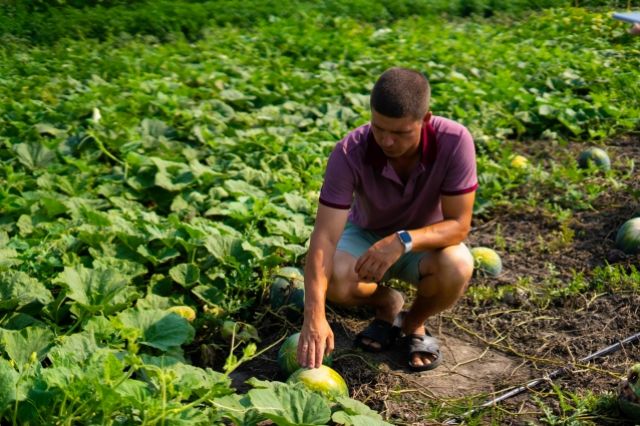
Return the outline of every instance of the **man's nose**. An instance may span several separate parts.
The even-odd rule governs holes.
[[[384,132],[381,137],[381,145],[384,147],[391,147],[394,143],[394,141],[391,134]]]

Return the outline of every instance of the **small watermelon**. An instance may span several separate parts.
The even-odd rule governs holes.
[[[287,381],[287,383],[295,383],[302,382],[307,389],[322,394],[330,400],[334,400],[340,397],[348,397],[349,395],[347,384],[338,372],[327,366],[323,365],[318,368],[310,369],[302,368],[294,372]]]
[[[628,254],[633,254],[640,253],[640,217],[636,217],[625,222],[618,230],[615,244],[617,248]]]
[[[297,360],[297,351],[300,334],[299,332],[290,336],[284,341],[279,350],[277,360],[280,368],[284,375],[289,376],[301,367]],[[330,355],[323,358],[323,365],[332,366],[332,356]]]
[[[304,310],[304,275],[301,269],[294,267],[283,267],[274,276],[270,291],[270,305],[275,310],[279,309],[284,306],[290,306],[294,311],[301,312]]]
[[[482,273],[496,278],[502,271],[502,262],[500,256],[492,249],[485,247],[475,247],[470,250],[474,260],[474,268]]]
[[[618,388],[618,400],[621,411],[630,419],[636,421],[640,421],[640,364],[635,364],[630,370],[626,379],[622,380]]]
[[[578,158],[578,164],[580,168],[588,168],[591,163],[595,164],[595,166],[604,170],[610,170],[610,160],[608,154],[602,149],[595,147],[591,147],[581,152]]]

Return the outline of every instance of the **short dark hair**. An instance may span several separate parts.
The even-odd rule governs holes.
[[[392,118],[412,117],[420,121],[429,110],[430,94],[430,87],[427,78],[421,73],[417,71],[405,68],[398,67],[394,67],[387,70],[379,77],[372,90],[370,100],[370,105],[373,110],[382,115]]]

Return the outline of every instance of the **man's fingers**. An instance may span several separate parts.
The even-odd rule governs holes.
[[[329,335],[327,338],[326,342],[325,355],[327,356],[331,354],[333,352],[334,348],[334,337],[333,335]]]
[[[305,366],[309,368],[315,368],[315,343],[312,339],[307,346],[305,353],[306,351],[307,362]]]
[[[324,344],[326,342],[318,342],[315,346],[315,350],[313,354],[315,358],[315,362],[313,367],[316,368],[321,366],[323,361],[323,357],[325,349]]]
[[[306,367],[307,365],[307,352],[308,344],[300,338],[299,344],[297,349],[297,353],[298,361],[302,367]]]

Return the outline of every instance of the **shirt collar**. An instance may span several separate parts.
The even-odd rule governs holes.
[[[436,134],[434,129],[430,122],[428,122],[422,125],[421,132],[420,148],[421,150],[421,158],[420,162],[425,166],[435,161],[437,152]],[[367,144],[365,156],[365,161],[377,168],[381,169],[387,164],[387,158],[382,150],[375,141],[370,125],[367,135]]]

